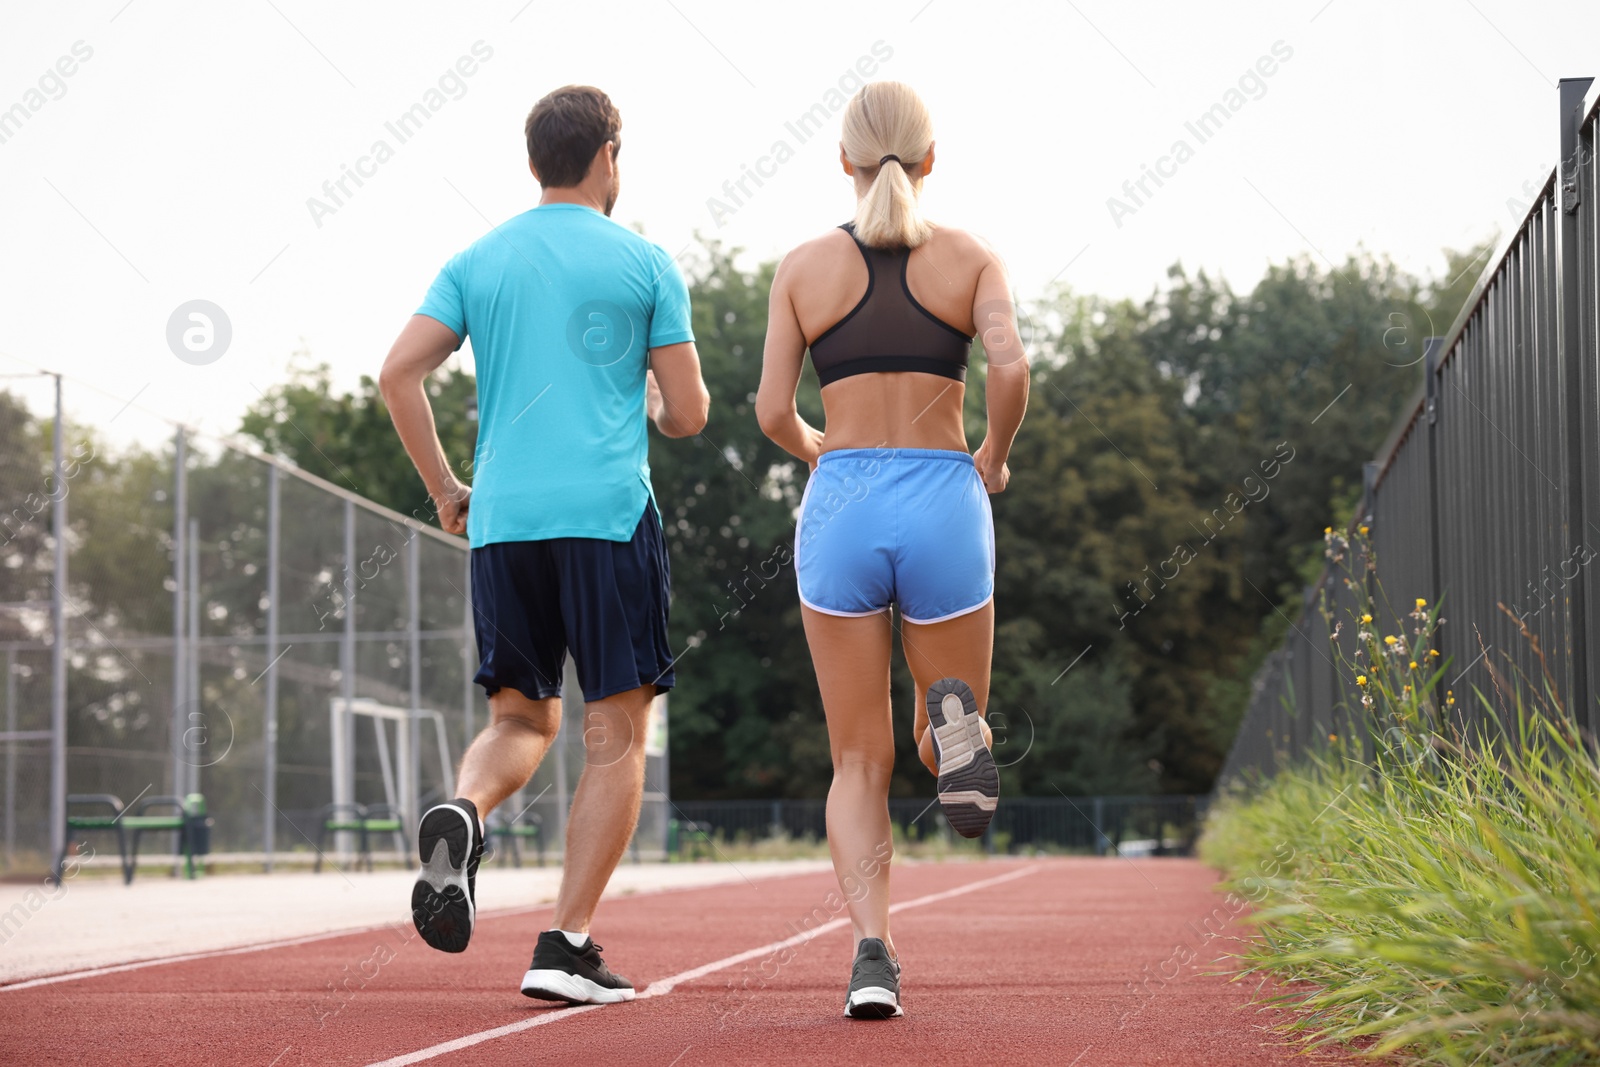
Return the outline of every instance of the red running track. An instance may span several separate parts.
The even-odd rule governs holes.
[[[622,898],[603,903],[595,928],[610,963],[645,994],[630,1004],[564,1010],[522,997],[516,988],[548,908],[481,917],[471,948],[460,956],[433,952],[413,935],[400,900],[394,926],[261,949],[0,988],[0,1062],[20,1064],[248,1064],[263,1067],[429,1063],[447,1067],[517,1064],[689,1067],[726,1064],[916,1065],[1034,1063],[1114,1067],[1153,1064],[1238,1067],[1309,1062],[1301,1048],[1266,1030],[1282,1014],[1252,1005],[1255,983],[1229,981],[1217,961],[1247,932],[1215,889],[1215,875],[1191,859],[1068,859],[901,865],[894,870],[894,937],[902,960],[905,1018],[878,1022],[847,1021],[840,1015],[853,947],[831,874],[817,873]],[[1356,1058],[1324,1054],[1310,1062],[1356,1064]]]

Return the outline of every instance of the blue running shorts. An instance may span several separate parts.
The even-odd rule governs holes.
[[[988,494],[969,454],[957,450],[885,449],[840,449],[823,453],[805,489],[796,536],[796,565],[801,602],[814,610],[835,616],[868,616],[897,604],[904,621],[923,624],[947,620],[980,609],[992,599],[995,561],[993,523]]]

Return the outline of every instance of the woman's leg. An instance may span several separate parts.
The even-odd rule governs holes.
[[[936,775],[938,769],[934,753],[925,696],[929,686],[943,678],[959,678],[970,687],[976,699],[980,715],[986,716],[994,642],[994,611],[992,600],[980,609],[943,622],[919,624],[902,621],[901,632],[903,649],[915,683],[916,698],[913,733],[922,762]],[[992,746],[992,736],[988,725],[983,723],[985,742]]]
[[[881,938],[894,955],[888,927],[892,841],[887,799],[894,761],[889,675],[892,632],[888,611],[865,617],[831,616],[802,605],[802,614],[826,715],[834,773],[826,810],[829,846],[841,891],[848,904],[856,943],[867,936]]]

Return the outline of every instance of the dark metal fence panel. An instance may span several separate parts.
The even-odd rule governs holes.
[[[1418,597],[1432,603],[1438,594],[1432,587],[1433,531],[1429,505],[1430,495],[1426,416],[1416,418],[1395,454],[1395,460],[1375,488],[1372,512],[1382,518],[1372,527],[1371,536],[1378,569],[1377,579],[1382,595],[1377,623],[1383,633],[1394,634],[1410,629],[1404,624]]]
[[[1007,798],[998,810],[985,846],[994,850],[1013,851],[1040,849],[1105,853],[1109,852],[1178,853],[1191,849],[1207,804],[1206,797],[1179,795],[1134,796]],[[668,836],[670,852],[714,859],[730,850],[782,838],[815,842],[826,837],[825,801],[773,799],[675,802],[671,809],[676,825]],[[889,801],[889,816],[897,832],[908,842],[955,841],[936,801],[925,798],[894,798]]]
[[[1330,560],[1298,621],[1259,673],[1221,779],[1253,770],[1268,774],[1333,737],[1363,738],[1365,759],[1372,755],[1353,671],[1336,665],[1354,656],[1358,582],[1375,598],[1376,633],[1410,635],[1416,599],[1438,606],[1444,621],[1435,640],[1447,664],[1443,685],[1457,697],[1453,710],[1460,727],[1514,726],[1517,690],[1551,688],[1593,743],[1600,720],[1594,697],[1600,666],[1600,587],[1600,569],[1586,565],[1600,554],[1600,177],[1595,157],[1600,97],[1588,80],[1561,83],[1562,160],[1444,338],[1429,341],[1422,395],[1403,415],[1370,471],[1360,509],[1348,534],[1368,526],[1376,564],[1370,575],[1361,559]]]
[[[1543,673],[1530,645],[1501,604],[1517,613],[1540,641],[1553,677],[1565,676],[1566,599],[1545,588],[1545,579],[1565,556],[1566,427],[1561,400],[1565,386],[1554,339],[1554,185],[1548,185],[1487,283],[1478,306],[1445,353],[1438,372],[1437,474],[1442,514],[1453,529],[1449,544],[1438,549],[1444,618],[1440,644],[1450,665],[1446,678],[1469,722],[1483,707],[1471,694],[1487,695],[1507,725],[1515,713],[1492,679],[1540,678]],[[1378,522],[1389,523],[1389,515],[1379,511]]]
[[[1314,744],[1333,735],[1338,730],[1334,697],[1336,685],[1336,662],[1319,622],[1314,605],[1302,618],[1301,626],[1306,631],[1304,639],[1308,681],[1303,707],[1306,720],[1300,744]],[[1322,592],[1320,588],[1316,593],[1319,600]]]
[[[1569,248],[1563,251],[1572,258],[1579,294],[1600,291],[1600,151],[1597,126],[1592,116],[1579,124],[1574,151],[1565,154],[1560,166],[1564,180],[1569,180],[1578,207]],[[1600,556],[1600,419],[1590,418],[1581,421],[1582,469],[1571,472],[1574,478],[1579,478],[1584,502],[1583,528],[1575,539],[1583,548],[1579,555],[1580,574],[1577,580],[1584,591],[1583,602],[1591,607],[1583,648],[1574,651],[1592,666],[1600,664],[1600,567],[1588,565]],[[1591,299],[1578,308],[1576,342],[1586,375],[1580,382],[1584,407],[1592,413],[1600,410],[1600,368],[1593,357],[1600,349],[1600,303]],[[1600,707],[1592,700],[1570,710],[1591,737],[1600,736]],[[1591,668],[1588,679],[1591,696],[1596,690],[1596,670]]]
[[[1276,770],[1274,754],[1278,744],[1275,738],[1280,706],[1286,695],[1286,649],[1280,648],[1271,653],[1252,681],[1250,698],[1240,721],[1235,740],[1219,777],[1226,781],[1248,769],[1270,775]]]
[[[1324,607],[1328,615],[1319,621],[1323,627],[1330,625],[1327,620],[1334,620],[1336,637],[1329,639],[1329,650],[1338,664],[1353,663],[1358,645],[1358,629],[1349,623],[1359,605],[1358,587],[1354,584],[1363,580],[1360,561],[1347,557],[1338,561],[1331,561],[1326,575]],[[1361,728],[1365,720],[1360,700],[1362,693],[1355,683],[1353,672],[1339,668],[1335,673],[1336,692],[1333,698],[1337,706],[1340,726],[1335,732],[1339,738],[1359,740],[1361,758],[1370,758],[1371,754],[1367,731]],[[1336,625],[1341,619],[1346,623],[1342,626]]]
[[[1284,708],[1287,747],[1292,751],[1302,751],[1310,744],[1312,720],[1316,710],[1316,690],[1313,684],[1312,667],[1316,655],[1324,650],[1314,647],[1306,626],[1302,625],[1295,630],[1291,647],[1291,674],[1296,701]]]

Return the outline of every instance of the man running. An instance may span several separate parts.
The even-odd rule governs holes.
[[[609,219],[619,192],[620,115],[604,92],[588,86],[566,86],[539,100],[525,123],[530,169],[543,190],[538,206],[497,227],[447,263],[386,358],[379,385],[401,439],[433,499],[443,530],[469,535],[479,682],[487,692],[492,720],[462,758],[456,798],[423,813],[417,835],[422,869],[412,894],[413,919],[426,943],[445,952],[466,949],[475,920],[475,875],[483,849],[485,816],[529,780],[561,727],[561,673],[569,649],[583,690],[586,764],[573,798],[553,928],[540,934],[521,989],[529,997],[571,1003],[607,1003],[633,999],[633,985],[608,969],[588,931],[600,896],[637,825],[645,766],[643,742],[651,700],[674,684],[668,637],[669,565],[647,460],[646,415],[668,438],[696,435],[706,424],[709,402],[690,325],[689,293],[673,261],[661,248]],[[470,335],[476,364],[479,425],[472,489],[458,482],[439,441],[423,383]]]

